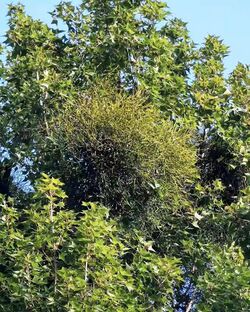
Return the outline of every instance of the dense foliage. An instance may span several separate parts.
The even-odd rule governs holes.
[[[140,94],[130,95],[115,92],[105,83],[78,98],[72,103],[66,103],[63,111],[53,118],[49,127],[50,136],[54,145],[49,146],[49,151],[56,150],[58,157],[56,167],[53,171],[53,163],[49,168],[53,173],[58,170],[56,174],[64,181],[70,198],[70,202],[79,203],[83,200],[88,200],[101,202],[111,208],[113,215],[120,215],[133,223],[138,223],[142,226],[147,228],[155,223],[163,223],[169,213],[183,209],[189,204],[185,188],[194,181],[197,176],[195,165],[195,150],[191,146],[189,133],[176,127],[170,122],[162,118],[159,111],[150,104],[146,104],[144,99]]]
[[[7,202],[2,198],[1,209],[0,237],[1,267],[0,283],[1,287],[1,292],[0,306],[2,311],[137,311],[156,310],[170,305],[173,298],[173,284],[181,280],[181,270],[179,266],[179,261],[173,258],[161,257],[154,253],[150,242],[145,241],[135,232],[133,239],[128,239],[118,228],[116,222],[108,219],[108,209],[92,203],[84,203],[89,209],[79,214],[63,209],[66,195],[61,189],[62,182],[44,175],[39,181],[32,205],[23,211],[19,211],[13,207],[13,203]]]
[[[225,77],[223,61],[229,49],[217,36],[208,36],[201,47],[196,47],[189,35],[186,24],[177,18],[171,19],[163,1],[157,0],[81,0],[78,7],[62,1],[51,14],[51,27],[27,15],[22,5],[9,5],[9,28],[1,48],[0,75],[0,148],[1,153],[0,188],[1,193],[0,274],[1,293],[0,306],[2,311],[233,311],[248,311],[250,303],[249,237],[250,231],[250,193],[249,176],[250,144],[249,65],[238,64],[229,77]],[[55,178],[45,175],[40,179],[42,171]]]

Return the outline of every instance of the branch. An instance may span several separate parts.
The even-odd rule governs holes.
[[[192,308],[192,306],[194,302],[193,298],[192,301],[191,299],[186,309],[186,312],[190,312]]]

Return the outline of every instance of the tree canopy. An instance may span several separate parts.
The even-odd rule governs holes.
[[[230,51],[219,37],[208,35],[201,46],[195,45],[184,22],[170,16],[164,0],[81,0],[77,6],[65,1],[60,2],[51,13],[51,24],[47,25],[27,15],[22,5],[9,5],[8,18],[8,30],[1,48],[0,75],[0,190],[1,195],[0,242],[0,311],[205,311],[248,311],[250,304],[250,237],[250,174],[249,170],[250,150],[250,76],[249,65],[239,63],[228,77],[224,71],[224,59]]]

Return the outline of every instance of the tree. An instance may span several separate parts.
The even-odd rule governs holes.
[[[225,77],[223,61],[229,50],[218,37],[208,35],[202,47],[196,48],[191,39],[184,23],[177,19],[170,19],[165,4],[161,1],[146,0],[130,1],[82,1],[78,7],[68,2],[61,2],[52,13],[52,27],[28,17],[22,5],[9,7],[9,28],[3,48],[5,59],[1,64],[0,72],[2,85],[0,89],[1,113],[1,150],[10,170],[21,168],[32,185],[41,172],[45,171],[62,179],[69,196],[65,207],[79,211],[87,210],[79,204],[82,199],[96,200],[110,209],[110,214],[126,233],[139,228],[148,241],[154,241],[153,248],[159,257],[165,255],[179,259],[184,281],[171,284],[175,295],[161,306],[172,311],[246,311],[249,301],[249,155],[249,65],[239,64],[228,78]],[[25,194],[9,185],[20,210],[32,203],[31,194]],[[98,215],[98,210],[92,213]]]
[[[181,281],[181,271],[178,259],[158,256],[152,248],[152,243],[145,240],[137,233],[123,233],[116,221],[108,219],[108,209],[93,203],[84,203],[90,208],[80,215],[72,211],[63,209],[66,195],[61,188],[62,184],[59,180],[50,178],[45,174],[38,182],[31,206],[21,211],[14,208],[12,202],[7,202],[1,197],[0,248],[1,258],[0,262],[1,272],[0,276],[1,294],[0,305],[1,311],[127,311],[160,311],[163,306],[166,311],[171,311],[170,306],[173,299],[173,285]]]

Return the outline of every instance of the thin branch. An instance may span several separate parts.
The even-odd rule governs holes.
[[[191,299],[186,309],[186,312],[190,312],[192,308],[194,302],[193,298],[192,301]]]

